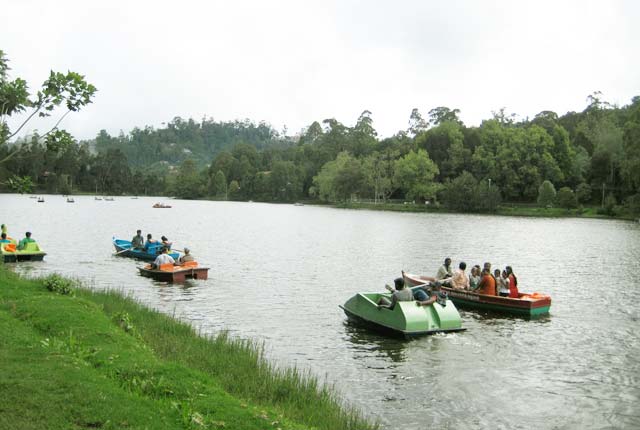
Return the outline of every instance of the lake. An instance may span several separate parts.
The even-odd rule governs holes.
[[[305,369],[334,385],[344,399],[389,429],[518,429],[640,429],[640,307],[635,300],[640,292],[640,224],[623,221],[400,213],[335,209],[325,207],[118,197],[113,201],[97,201],[91,196],[79,196],[70,204],[62,196],[47,195],[43,204],[27,196],[0,194],[0,222],[8,225],[10,236],[20,239],[28,229],[48,254],[44,262],[20,263],[15,270],[30,277],[55,272],[83,280],[89,288],[121,290],[149,306],[190,322],[204,334],[227,330],[234,336],[262,341],[269,358],[280,365]],[[553,299],[550,315],[534,321],[461,310],[465,332],[405,340],[389,339],[348,324],[339,306],[358,291],[381,291],[403,270],[432,276],[446,256],[471,265],[490,261],[496,269],[510,264],[518,276],[520,291],[549,293]],[[208,280],[170,286],[139,276],[135,268],[143,263],[113,255],[112,236],[130,239],[138,228],[157,237],[167,235],[176,248],[188,247],[200,263],[211,268]],[[171,209],[152,209],[155,201],[173,205]]]

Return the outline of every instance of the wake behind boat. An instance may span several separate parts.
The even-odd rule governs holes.
[[[549,313],[551,302],[550,296],[537,293],[529,294],[519,293],[519,298],[512,298],[499,296],[480,294],[472,291],[449,288],[443,286],[442,290],[447,292],[450,299],[458,306],[462,308],[488,310],[508,314],[529,317],[533,317]],[[404,273],[404,277],[405,281],[408,286],[413,286],[436,280],[435,278],[426,276]]]
[[[433,334],[441,332],[454,332],[463,330],[460,316],[455,306],[451,301],[447,300],[445,307],[437,302],[427,306],[419,306],[416,301],[397,302],[393,309],[381,308],[377,305],[381,297],[392,298],[390,293],[367,293],[355,294],[341,307],[350,320],[362,324],[380,332],[409,337]]]
[[[162,243],[152,245],[143,249],[132,249],[132,245],[131,241],[113,237],[112,239],[117,255],[144,260],[151,261],[155,260],[163,246]],[[179,259],[179,254],[176,252],[172,252],[168,254],[175,260]]]

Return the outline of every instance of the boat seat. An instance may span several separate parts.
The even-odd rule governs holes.
[[[26,242],[24,249],[21,251],[28,252],[40,252],[40,249],[37,243],[35,242],[28,242],[27,244]]]
[[[9,244],[4,245],[4,250],[7,252],[16,252],[16,245],[12,243],[7,243]]]
[[[162,271],[174,271],[174,265],[171,263],[167,263],[165,264],[161,264],[159,268]]]
[[[187,261],[183,263],[183,267],[189,267],[194,268],[192,267],[197,267],[198,265],[197,261]]]

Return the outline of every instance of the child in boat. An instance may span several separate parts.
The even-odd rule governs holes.
[[[508,282],[507,278],[506,271],[503,271],[501,276],[500,269],[495,269],[494,273],[494,277],[496,281],[496,289],[499,296],[506,297],[509,295]]]
[[[481,273],[480,266],[478,265],[474,265],[471,270],[469,278],[469,289],[473,291],[477,289],[479,284],[481,280]]]
[[[395,306],[398,301],[413,301],[413,294],[410,288],[405,288],[404,278],[397,278],[394,280],[395,290],[392,290],[390,286],[386,285],[386,288],[391,291],[393,291],[391,296],[391,300],[383,296],[379,300],[377,304],[379,309],[384,308],[391,310],[393,310]]]

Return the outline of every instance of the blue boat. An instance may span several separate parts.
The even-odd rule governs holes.
[[[143,250],[139,249],[132,249],[132,245],[131,241],[113,237],[113,243],[116,250],[116,255],[150,261],[153,261],[159,255],[163,245],[160,243],[147,247]],[[179,258],[179,253],[175,252],[170,252],[169,255],[176,260]]]

